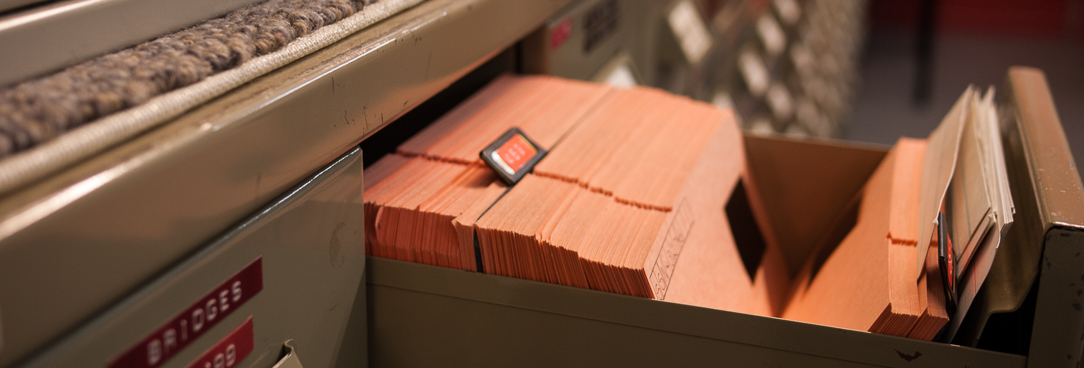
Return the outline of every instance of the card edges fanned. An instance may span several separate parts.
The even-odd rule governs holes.
[[[1011,222],[1011,196],[1006,204],[1002,151],[989,142],[1000,137],[986,125],[992,104],[989,91],[984,98],[970,86],[928,139],[901,138],[876,169],[856,197],[858,221],[827,258],[812,256],[794,277],[787,270],[772,225],[746,164],[744,142],[733,112],[650,88],[620,89],[544,76],[502,76],[367,169],[364,194],[367,255],[376,256],[609,292],[913,338],[932,340],[949,320],[937,257],[937,243],[931,244],[937,214],[946,205],[951,208],[977,203],[990,207],[991,229]],[[478,153],[512,127],[550,152],[515,186],[507,186],[478,160]],[[765,244],[751,270],[735,242],[725,208],[740,179],[744,180],[753,218]],[[961,190],[969,185],[982,185],[984,202],[966,202]],[[966,165],[981,159],[981,171]],[[971,183],[976,177],[996,179]],[[967,224],[969,241],[975,231]]]

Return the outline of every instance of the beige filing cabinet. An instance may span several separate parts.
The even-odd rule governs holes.
[[[413,109],[531,32],[570,1],[428,0],[243,85],[153,129],[34,183],[0,195],[0,367],[111,367],[141,349],[132,366],[186,367],[220,359],[224,366],[269,368],[293,351],[303,367],[366,366],[366,321],[363,273],[360,199],[362,161],[358,143]],[[260,280],[260,291],[253,294],[248,282],[233,286],[241,280]],[[51,17],[28,17],[28,21],[54,22]],[[244,352],[243,341],[251,341],[251,353]]]
[[[1022,356],[862,333],[380,259],[356,262],[361,217],[352,213],[360,174],[357,148],[404,124],[412,111],[493,58],[519,53],[522,40],[574,3],[568,0],[429,0],[248,83],[157,128],[43,180],[0,197],[0,367],[107,366],[139,345],[162,366],[180,367],[228,358],[231,341],[236,366],[265,368],[281,362],[305,366],[518,365],[665,363],[703,362],[738,365],[907,365],[899,355],[921,356],[914,364],[992,366],[1053,366],[1079,361],[1080,341],[1064,337],[1081,329],[1079,311],[1073,311],[1076,258],[1054,255],[1079,253],[1080,197],[1057,196],[1053,191],[1080,187],[1058,124],[1022,118],[1005,144],[1014,154],[1014,181],[1033,185],[1032,221],[1019,232],[1020,253],[1051,265],[1038,271],[1038,309],[1053,308],[1035,320],[1032,354]],[[179,327],[167,352],[169,326],[186,316],[193,329],[198,308],[207,329],[181,349]],[[262,289],[243,302],[244,282],[234,301],[234,282],[250,276],[260,269]],[[239,361],[242,339],[251,325],[253,350]],[[989,310],[1005,310],[1004,297],[990,296]],[[583,340],[603,348],[583,351]],[[219,322],[210,327],[211,306]],[[1027,293],[1030,283],[1011,291]]]

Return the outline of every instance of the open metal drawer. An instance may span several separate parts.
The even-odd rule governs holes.
[[[1012,68],[1009,74],[1002,113],[1005,145],[1017,221],[999,251],[985,289],[974,308],[984,312],[1006,312],[1018,309],[1033,286],[1038,288],[1029,354],[1015,355],[948,344],[915,340],[723,311],[484,274],[369,257],[370,359],[374,366],[468,365],[473,366],[576,366],[621,365],[693,366],[714,365],[755,366],[1035,367],[1076,366],[1081,360],[1081,332],[1084,328],[1080,291],[1084,284],[1084,192],[1042,72],[1028,68]],[[964,320],[985,325],[988,314]]]

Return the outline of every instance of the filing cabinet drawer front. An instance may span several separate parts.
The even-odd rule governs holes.
[[[146,368],[203,366],[204,360],[227,367],[271,367],[280,359],[285,341],[291,340],[306,367],[326,367],[345,362],[365,362],[364,274],[363,213],[361,194],[363,186],[361,151],[354,149],[231,229],[112,308],[27,362],[29,367],[75,367]],[[339,346],[346,340],[358,347]],[[363,332],[354,334],[346,328],[359,329]]]
[[[418,367],[439,366],[613,366],[858,367],[1026,367],[1027,357],[939,343],[771,318],[539,282],[369,256],[367,275],[371,360],[374,366]],[[425,347],[426,354],[417,354],[419,345]]]

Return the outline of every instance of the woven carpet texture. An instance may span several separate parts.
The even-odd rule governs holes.
[[[252,58],[273,52],[299,37],[349,16],[375,0],[271,0],[230,12],[226,15],[118,52],[95,58],[50,75],[5,87],[0,92],[0,159],[31,148],[96,119],[140,104],[158,95],[199,82],[209,76],[239,65]]]

